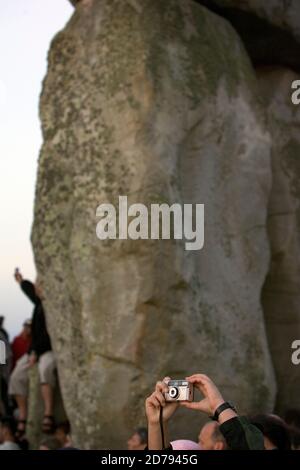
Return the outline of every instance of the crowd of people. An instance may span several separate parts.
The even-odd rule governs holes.
[[[225,400],[215,384],[210,378],[202,374],[195,374],[185,379],[190,385],[199,390],[203,398],[199,401],[184,401],[170,400],[168,395],[170,378],[166,377],[157,383],[153,392],[145,401],[145,411],[148,426],[137,428],[127,442],[128,450],[217,450],[300,450],[300,410],[294,409],[288,410],[283,418],[272,414],[262,414],[247,417],[239,416],[234,406]],[[34,305],[32,319],[25,320],[21,333],[10,343],[9,336],[4,328],[4,318],[0,316],[0,339],[6,344],[6,364],[0,367],[1,390],[0,401],[0,450],[9,450],[28,449],[30,445],[26,434],[28,411],[29,370],[33,365],[37,364],[44,410],[41,426],[41,435],[40,450],[74,449],[72,444],[70,424],[67,422],[55,423],[54,414],[54,392],[57,382],[56,364],[47,328],[43,302],[42,286],[38,281],[34,284],[24,278],[17,269],[14,276],[21,289]],[[184,438],[170,441],[168,425],[179,407],[196,410],[207,415],[208,421],[199,431],[198,438],[193,441]]]
[[[32,319],[25,320],[21,333],[10,343],[8,334],[3,327],[4,318],[0,317],[0,339],[6,344],[6,364],[1,366],[1,398],[0,405],[1,421],[0,442],[3,441],[0,448],[26,448],[29,444],[26,437],[26,432],[28,413],[29,373],[30,368],[36,364],[38,368],[42,398],[44,407],[44,413],[41,425],[41,434],[50,436],[52,440],[56,439],[58,444],[61,440],[56,437],[56,433],[61,434],[62,428],[66,429],[66,422],[57,426],[54,419],[54,392],[57,380],[56,366],[50,338],[47,330],[45,314],[42,301],[43,297],[41,286],[38,280],[35,284],[23,278],[22,274],[16,269],[14,276],[22,291],[34,305]]]
[[[234,406],[225,400],[215,384],[210,378],[203,374],[196,374],[186,378],[187,382],[193,385],[201,394],[203,398],[198,401],[167,401],[169,386],[168,388],[169,376],[157,383],[154,392],[147,398],[145,406],[148,423],[148,450],[154,450],[170,449],[180,450],[300,450],[300,409],[291,409],[286,412],[284,419],[275,414],[260,414],[253,416],[240,416]],[[182,439],[170,443],[168,425],[170,420],[179,407],[196,410],[207,416],[208,421],[199,431],[198,442]]]

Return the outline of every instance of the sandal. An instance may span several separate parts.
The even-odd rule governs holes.
[[[27,420],[25,419],[18,419],[17,422],[17,429],[15,435],[16,439],[19,440],[25,435],[26,430],[26,426]]]
[[[46,434],[52,434],[55,430],[55,426],[54,417],[51,415],[46,415],[43,417],[42,428],[42,432]]]

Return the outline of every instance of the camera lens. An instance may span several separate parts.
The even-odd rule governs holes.
[[[170,387],[169,392],[169,394],[170,398],[174,399],[178,396],[179,392],[179,391],[177,387]]]

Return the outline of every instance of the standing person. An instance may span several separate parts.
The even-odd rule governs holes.
[[[14,339],[11,345],[12,353],[12,368],[14,369],[15,366],[17,362],[23,355],[27,353],[30,347],[31,343],[31,319],[27,319],[23,324],[23,328],[20,334],[14,338]]]
[[[0,369],[0,412],[5,415],[9,415],[11,411],[8,395],[8,387],[9,377],[11,369],[12,363],[12,355],[11,346],[9,342],[9,336],[3,325],[4,321],[4,317],[2,315],[0,318],[0,340],[4,343],[5,347],[5,364],[1,364]]]
[[[3,338],[7,341],[9,341],[9,336],[7,332],[4,327],[4,322],[5,318],[4,316],[0,316],[0,333]]]
[[[17,429],[18,437],[22,437],[26,430],[27,410],[28,380],[28,368],[37,363],[38,367],[41,386],[41,392],[44,404],[44,415],[42,425],[42,433],[52,433],[55,427],[53,413],[54,389],[56,382],[55,368],[56,369],[54,356],[51,345],[51,341],[47,330],[46,321],[42,300],[43,297],[41,287],[37,281],[35,285],[28,280],[24,280],[20,272],[16,269],[14,277],[27,297],[33,302],[34,306],[31,329],[31,344],[27,354],[20,358],[11,376],[9,387],[9,394],[15,397],[19,411],[19,416]]]

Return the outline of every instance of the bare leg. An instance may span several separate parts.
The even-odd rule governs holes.
[[[42,384],[41,386],[41,390],[42,396],[44,403],[44,415],[47,416],[53,416],[53,407],[54,397],[53,388],[48,384]]]
[[[19,420],[26,420],[27,418],[27,397],[25,396],[19,395],[15,395],[15,399],[18,407],[19,413]]]

